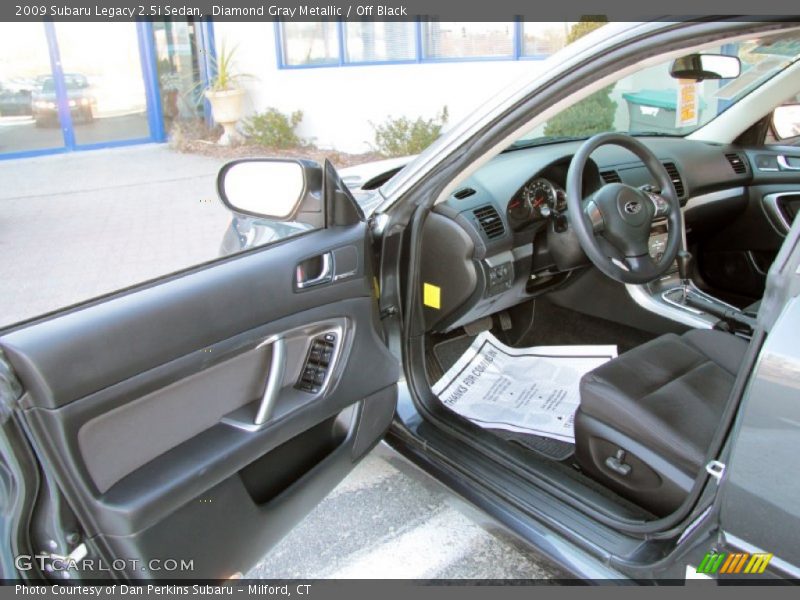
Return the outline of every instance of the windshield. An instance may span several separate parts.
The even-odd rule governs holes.
[[[65,74],[64,78],[66,90],[78,90],[88,87],[88,83],[85,77],[81,75],[75,75]],[[42,91],[47,92],[51,92],[55,91],[55,82],[51,77],[44,80],[42,87]]]
[[[684,136],[703,126],[800,58],[800,33],[794,32],[707,48],[702,52],[735,56],[741,60],[741,71],[738,77],[697,82],[675,79],[670,74],[671,61],[642,69],[581,100],[532,130],[514,143],[512,147],[529,146],[572,138],[583,139],[602,132],[617,132],[644,135]]]

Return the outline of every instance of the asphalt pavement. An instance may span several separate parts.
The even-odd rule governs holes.
[[[83,301],[217,258],[223,234],[230,219],[227,211],[217,200],[215,186],[216,174],[224,160],[174,152],[164,145],[140,146],[0,161],[0,327]]]
[[[365,458],[354,470],[314,511],[255,566],[245,577],[251,578],[438,579],[548,579],[564,577],[563,573],[500,528],[485,525],[485,518],[446,488],[382,444]]]

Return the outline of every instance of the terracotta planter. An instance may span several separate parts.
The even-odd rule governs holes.
[[[225,145],[229,145],[238,140],[240,137],[235,127],[237,123],[243,116],[243,99],[246,91],[240,89],[217,91],[207,90],[205,94],[211,105],[213,119],[223,127],[224,132],[218,143]]]

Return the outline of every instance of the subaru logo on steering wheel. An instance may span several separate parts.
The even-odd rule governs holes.
[[[638,201],[630,201],[626,203],[623,208],[625,212],[632,215],[640,213],[641,207],[641,203]]]

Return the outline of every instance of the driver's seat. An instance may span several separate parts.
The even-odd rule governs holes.
[[[623,354],[586,374],[580,382],[581,402],[575,417],[576,458],[583,471],[613,490],[657,515],[668,514],[678,507],[704,466],[705,456],[731,393],[734,381],[747,347],[747,341],[730,334],[713,330],[693,330],[683,335],[666,334]]]

